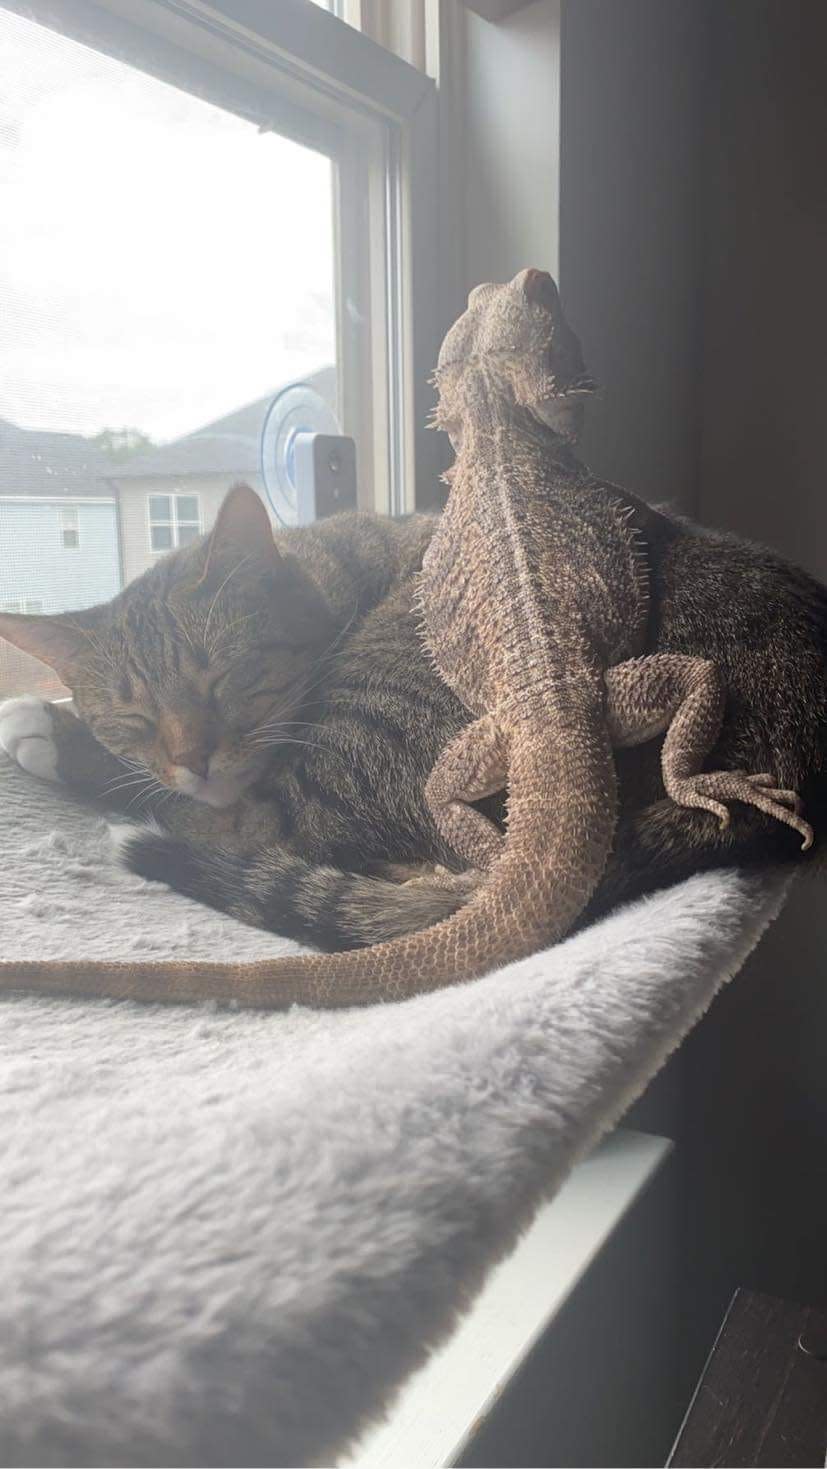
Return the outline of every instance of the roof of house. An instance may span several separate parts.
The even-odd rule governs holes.
[[[266,415],[275,395],[275,391],[168,444],[140,452],[126,462],[109,468],[109,473],[119,481],[158,476],[181,476],[205,474],[228,474],[247,475],[259,473],[260,464],[260,441]],[[334,367],[325,367],[301,379],[313,387],[329,404],[334,405],[336,376]]]
[[[0,497],[45,497],[69,500],[80,497],[112,498],[114,491],[112,484],[108,482],[114,467],[109,459],[80,435],[25,429],[0,418]]]

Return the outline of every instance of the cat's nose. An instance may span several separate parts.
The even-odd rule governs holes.
[[[190,749],[173,752],[170,757],[171,763],[175,766],[184,768],[203,779],[207,779],[209,766],[209,753],[204,749]]]

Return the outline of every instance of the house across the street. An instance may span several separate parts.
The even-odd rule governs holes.
[[[121,464],[109,464],[107,473],[117,490],[120,515],[124,584],[143,572],[168,551],[189,542],[212,527],[219,507],[229,488],[240,479],[250,484],[268,503],[260,471],[261,439],[265,418],[273,398],[273,392],[175,441],[143,451]],[[304,378],[331,406],[335,406],[335,371],[331,366]]]
[[[49,613],[75,610],[113,597],[122,585],[116,493],[107,476],[112,464],[94,446],[78,435],[29,430],[0,419],[0,612]],[[0,696],[26,688],[50,692],[57,680],[40,664],[4,643],[0,645]]]
[[[114,596],[121,584],[117,503],[115,489],[107,477],[113,466],[94,446],[78,435],[23,429],[0,419],[0,611],[54,612],[77,609]]]

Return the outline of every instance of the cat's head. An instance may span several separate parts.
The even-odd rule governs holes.
[[[485,406],[492,392],[513,408],[525,409],[567,440],[576,441],[581,429],[584,397],[595,390],[595,382],[585,371],[580,343],[564,317],[556,284],[548,272],[526,268],[506,284],[481,284],[470,292],[467,309],[446,334],[440,353],[435,377],[440,397],[435,417],[436,426],[447,430],[456,444],[461,438],[465,421]]]
[[[317,671],[318,660],[336,638],[337,624],[323,596],[293,556],[278,551],[264,505],[252,489],[239,484],[225,498],[213,530],[199,541],[167,556],[108,603],[87,610],[52,616],[0,615],[0,636],[53,667],[72,693],[79,715],[108,750],[147,769],[164,785],[215,806],[229,806],[261,772],[280,730],[288,738]]]

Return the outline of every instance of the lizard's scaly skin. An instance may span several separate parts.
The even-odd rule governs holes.
[[[439,370],[439,420],[459,446],[449,500],[422,565],[421,598],[425,640],[443,677],[477,718],[443,753],[428,783],[428,799],[455,850],[488,873],[464,908],[428,930],[360,951],[247,963],[10,963],[0,969],[3,987],[23,986],[49,992],[178,1001],[212,998],[255,1007],[282,1007],[295,1002],[328,1007],[395,999],[476,976],[552,942],[570,930],[599,881],[611,846],[617,807],[612,743],[634,743],[672,726],[664,746],[664,781],[674,799],[727,814],[716,795],[749,800],[799,828],[794,793],[765,789],[770,777],[698,772],[718,733],[723,697],[711,663],[666,655],[640,658],[647,616],[647,576],[634,524],[635,503],[595,481],[570,455],[565,444],[579,392],[587,390],[578,344],[565,323],[551,278],[528,270],[506,286],[478,288],[442,347]],[[505,839],[469,802],[508,787],[508,824]]]

